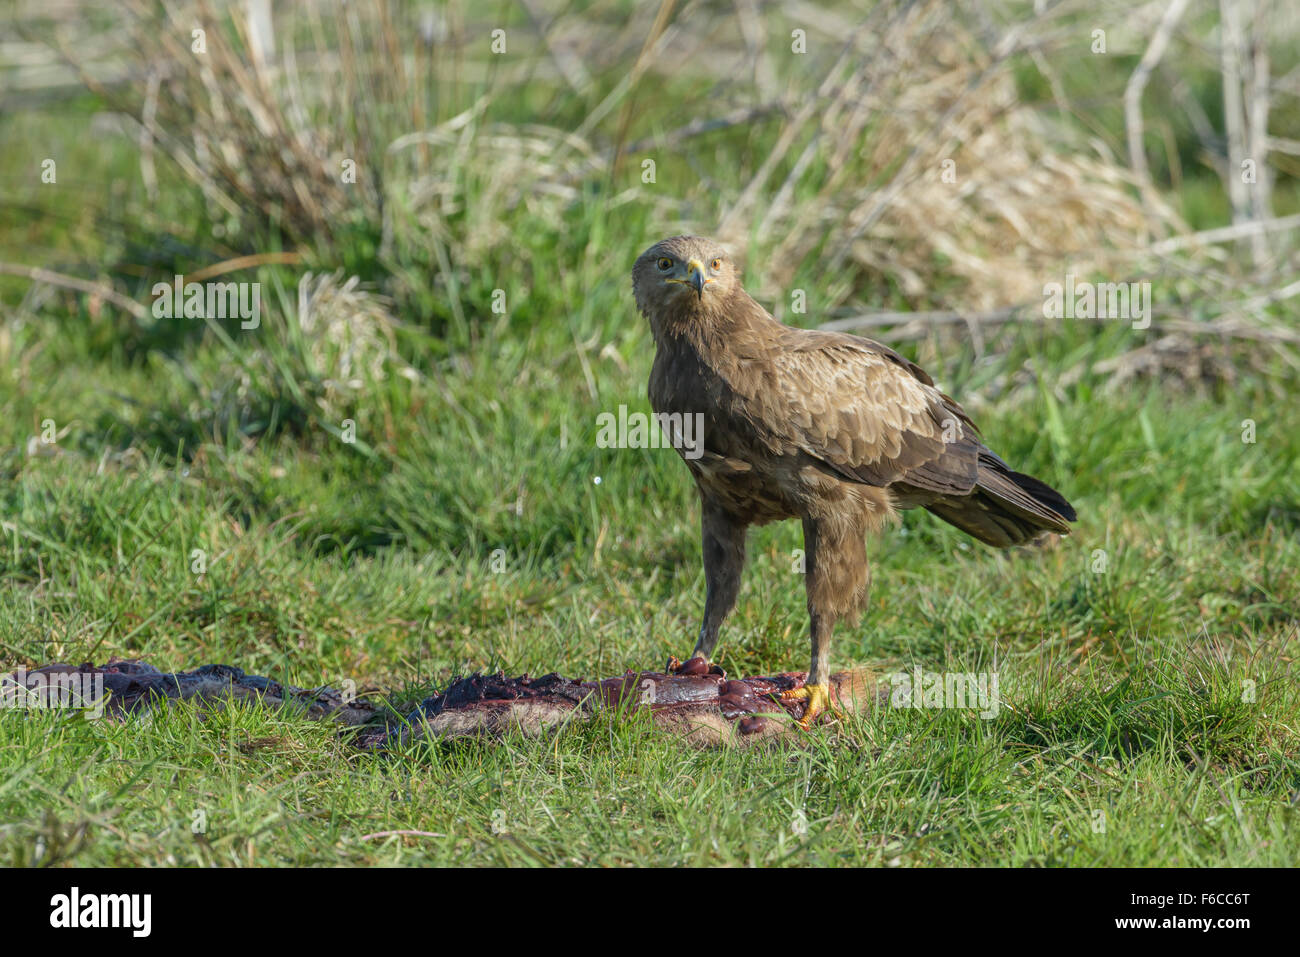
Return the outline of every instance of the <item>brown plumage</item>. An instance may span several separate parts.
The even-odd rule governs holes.
[[[834,623],[861,613],[870,583],[864,537],[882,528],[900,508],[922,507],[984,542],[1001,548],[1030,542],[1047,532],[1067,533],[1076,513],[1062,496],[1041,481],[1014,471],[982,444],[978,430],[956,402],[939,391],[925,371],[882,344],[857,336],[789,327],[775,320],[743,290],[735,265],[722,248],[706,238],[678,236],[653,245],[634,263],[633,284],[637,307],[650,322],[657,349],[649,384],[649,397],[656,414],[703,414],[703,449],[679,448],[701,494],[706,600],[702,626],[694,654],[709,659],[716,645],[720,626],[736,602],[744,560],[747,527],[792,517],[802,520],[812,657],[806,690],[805,726],[827,705],[828,649]]]

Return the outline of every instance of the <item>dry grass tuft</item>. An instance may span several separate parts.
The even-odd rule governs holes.
[[[1052,23],[1046,16],[1000,33],[980,30],[948,3],[883,4],[878,30],[851,30],[841,58],[824,75],[814,98],[783,122],[778,148],[764,163],[774,168],[788,150],[793,162],[785,181],[753,183],[726,213],[727,236],[735,242],[752,233],[779,237],[762,262],[768,295],[780,297],[796,265],[820,250],[835,270],[847,267],[850,275],[834,306],[890,284],[900,288],[915,308],[946,306],[981,312],[1040,297],[1044,281],[1058,277],[1064,261],[1080,274],[1126,270],[1134,247],[1150,232],[1181,231],[1184,227],[1168,206],[1157,207],[1158,222],[1150,221],[1125,170],[1097,144],[1070,144],[1030,107],[1019,102],[1011,70],[1018,57],[1043,45]]]
[[[302,342],[301,354],[310,370],[330,370],[330,374],[321,376],[318,403],[322,411],[331,414],[338,411],[342,400],[385,380],[391,373],[413,379],[418,375],[398,354],[396,336],[399,323],[390,312],[391,300],[360,288],[360,280],[355,276],[344,280],[342,270],[332,274],[305,274],[299,282],[296,327]]]
[[[790,56],[789,19],[768,15],[761,6],[738,5],[739,29],[700,7],[569,10],[553,15],[527,4],[528,27],[511,26],[511,57],[488,55],[485,24],[455,6],[436,12],[365,2],[280,8],[269,49],[240,4],[183,3],[164,6],[130,0],[123,10],[134,82],[102,89],[200,188],[233,229],[275,223],[317,263],[376,263],[381,291],[403,302],[431,287],[463,328],[466,314],[458,292],[480,265],[519,243],[520,211],[562,233],[565,217],[595,194],[612,207],[631,201],[650,205],[663,233],[691,229],[716,235],[744,256],[758,295],[782,311],[794,279],[816,263],[820,307],[832,317],[852,316],[902,297],[910,310],[997,316],[1001,328],[1029,317],[1047,282],[1062,282],[1066,272],[1118,281],[1188,275],[1188,302],[1225,304],[1195,315],[1221,336],[1244,323],[1274,333],[1270,307],[1297,263],[1283,256],[1250,276],[1209,269],[1223,254],[1191,239],[1177,213],[1099,139],[1087,138],[1050,65],[1054,52],[1078,48],[1089,7],[1079,0],[992,13],[935,0],[883,0],[868,11],[794,3],[788,12],[807,28],[812,56]],[[520,105],[578,101],[589,104],[585,119],[527,123],[490,118]],[[691,186],[645,188],[637,165],[647,154],[699,174]],[[1019,100],[1015,72],[1028,64],[1040,71],[1057,100],[1055,112]],[[738,138],[752,149],[739,170],[710,167],[709,137]],[[664,114],[644,110],[669,85],[687,90],[681,127],[664,130]],[[188,44],[194,23],[205,30],[206,52],[197,56]],[[942,326],[977,337],[974,324]]]

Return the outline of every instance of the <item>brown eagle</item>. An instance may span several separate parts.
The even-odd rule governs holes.
[[[1067,533],[1077,514],[1063,496],[1041,481],[1015,471],[982,443],[978,429],[955,401],[938,390],[924,370],[878,342],[851,335],[789,327],[777,321],[743,290],[735,264],[718,244],[705,238],[679,235],[656,243],[638,258],[633,269],[634,300],[651,327],[657,349],[649,381],[649,399],[661,425],[701,414],[702,433],[691,443],[675,442],[700,491],[706,596],[703,620],[693,657],[711,659],[722,623],[737,601],[748,526],[797,517],[802,521],[812,654],[806,685],[786,695],[807,701],[801,724],[806,728],[829,704],[829,642],[836,621],[857,617],[867,601],[870,579],[864,538],[896,517],[896,510],[920,506],[985,543],[1001,548],[1028,543],[1048,532]]]

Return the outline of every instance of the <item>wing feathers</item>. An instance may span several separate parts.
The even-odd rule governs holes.
[[[1035,478],[1014,471],[982,444],[977,428],[956,402],[938,390],[924,371],[881,344],[854,336],[790,329],[782,336],[781,347],[767,357],[773,368],[776,400],[761,423],[766,430],[803,451],[843,478],[879,487],[891,487],[901,508],[920,505],[985,542],[1002,547],[1029,542],[1048,530],[1067,534],[1076,512],[1058,492]]]
[[[846,479],[883,487],[900,481],[937,493],[967,493],[975,486],[980,445],[970,420],[957,404],[937,390],[922,370],[877,342],[844,335],[792,329],[769,358],[774,367],[779,403],[763,421],[763,425]]]

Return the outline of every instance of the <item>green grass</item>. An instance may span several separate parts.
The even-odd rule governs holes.
[[[1212,689],[1187,689],[1180,654],[1170,677],[1109,689],[1084,686],[1071,701],[1054,701],[1030,720],[1017,716],[989,725],[956,713],[880,712],[795,748],[749,753],[688,751],[632,723],[597,722],[548,740],[414,748],[384,758],[352,756],[330,731],[259,711],[229,711],[203,721],[188,707],[152,720],[146,730],[29,720],[6,732],[5,863],[151,864],[731,864],[1287,865],[1294,860],[1294,761],[1244,729],[1256,721]],[[1106,738],[1121,726],[1132,742],[1129,751]],[[1024,692],[1057,699],[1059,681]],[[1220,764],[1209,755],[1240,751],[1237,766]],[[429,831],[428,835],[366,838],[391,830]],[[1134,701],[1155,696],[1163,702],[1145,715]],[[1187,723],[1161,716],[1176,711]]]
[[[921,513],[873,545],[876,585],[869,615],[835,642],[837,662],[998,673],[1006,708],[991,722],[967,712],[882,709],[772,752],[696,753],[635,723],[600,720],[547,740],[411,748],[389,757],[355,755],[330,729],[274,713],[240,710],[204,718],[185,706],[146,725],[99,726],[60,714],[0,714],[0,860],[11,863],[426,863],[1283,864],[1295,859],[1298,703],[1290,667],[1296,651],[1300,440],[1266,392],[1172,398],[1154,386],[1132,395],[1057,398],[1066,446],[1041,429],[1042,399],[980,417],[988,439],[1015,463],[1064,487],[1082,514],[1077,533],[1051,551],[996,554]],[[602,403],[637,400],[647,358],[596,370],[610,398],[590,400],[559,386],[489,391],[501,355],[490,348],[399,426],[383,456],[369,459],[328,435],[279,433],[236,451],[209,442],[201,456],[115,456],[96,442],[94,396],[33,375],[8,412],[0,634],[6,659],[28,663],[135,655],[170,668],[221,660],[303,686],[352,680],[409,698],[467,668],[605,675],[688,650],[703,596],[691,488],[673,452],[595,449],[594,418]],[[756,533],[747,583],[722,647],[721,664],[739,674],[801,667],[806,656],[802,582],[790,569],[799,530],[792,522]],[[36,414],[71,423],[54,454],[28,458],[18,440]],[[165,402],[159,378],[124,378],[116,389]],[[364,835],[405,828],[443,835],[369,839]],[[1256,418],[1257,443],[1241,443],[1239,422]],[[192,549],[208,553],[206,575],[191,573]],[[206,813],[206,835],[191,834],[193,813]],[[495,548],[506,552],[505,572],[491,571]]]
[[[634,720],[604,716],[546,739],[411,745],[388,755],[356,754],[332,727],[252,707],[205,714],[188,705],[118,725],[57,713],[0,711],[0,865],[320,864],[885,865],[1290,865],[1300,856],[1300,697],[1292,670],[1300,644],[1300,385],[1282,358],[1256,355],[1233,383],[1136,379],[1117,389],[1091,365],[1150,340],[1125,324],[1024,324],[982,356],[955,338],[898,344],[971,408],[990,445],[1013,465],[1061,488],[1081,515],[1075,534],[1048,550],[995,553],[921,512],[870,544],[875,583],[868,614],[835,637],[835,665],[997,673],[1004,707],[989,721],[963,710],[876,709],[773,749],[694,751]],[[414,369],[333,393],[330,367],[306,344],[295,315],[299,270],[269,266],[234,278],[262,281],[265,316],[258,332],[200,322],[136,320],[61,289],[26,302],[27,280],[0,279],[0,664],[138,657],[169,670],[220,661],[301,686],[352,682],[405,704],[471,669],[603,677],[689,651],[704,599],[694,489],[673,451],[598,449],[595,417],[624,403],[642,411],[653,345],[630,300],[631,261],[665,230],[665,196],[701,204],[686,213],[707,222],[713,182],[746,182],[773,135],[760,124],[706,137],[684,164],[665,163],[657,192],[589,182],[563,203],[520,203],[499,226],[510,235],[443,270],[396,197],[394,249],[379,262],[372,222],[303,249],[306,267],[363,274],[398,302],[397,354]],[[160,158],[160,200],[146,201],[131,140],[87,136],[97,99],[87,95],[51,108],[0,113],[0,147],[21,162],[1,175],[0,258],[111,279],[142,302],[152,281],[236,255],[280,248],[272,223],[215,238],[201,191]],[[741,601],[724,631],[720,662],[733,675],[804,668],[807,654],[803,581],[791,568],[800,530],[791,522],[755,531]],[[607,74],[582,99],[543,85],[500,93],[483,120],[578,124],[614,85]],[[461,206],[441,227],[459,235],[500,213],[488,175],[456,182]],[[679,103],[703,94],[688,78],[678,92],[641,98],[632,138],[680,126]],[[1184,164],[1184,204],[1198,226],[1223,221],[1218,182]],[[815,251],[791,270],[788,287],[808,290],[810,326],[833,297]],[[1108,98],[1129,74],[1096,61],[1084,78]],[[60,155],[60,187],[45,189],[29,175],[50,148]],[[1123,139],[1110,101],[1083,127]],[[440,105],[447,116],[473,105],[481,90],[455,88]],[[862,295],[890,309],[907,305],[883,285]],[[495,288],[507,290],[508,313],[491,312]],[[1026,93],[1050,100],[1025,68]],[[356,443],[341,440],[344,419],[356,422]]]

